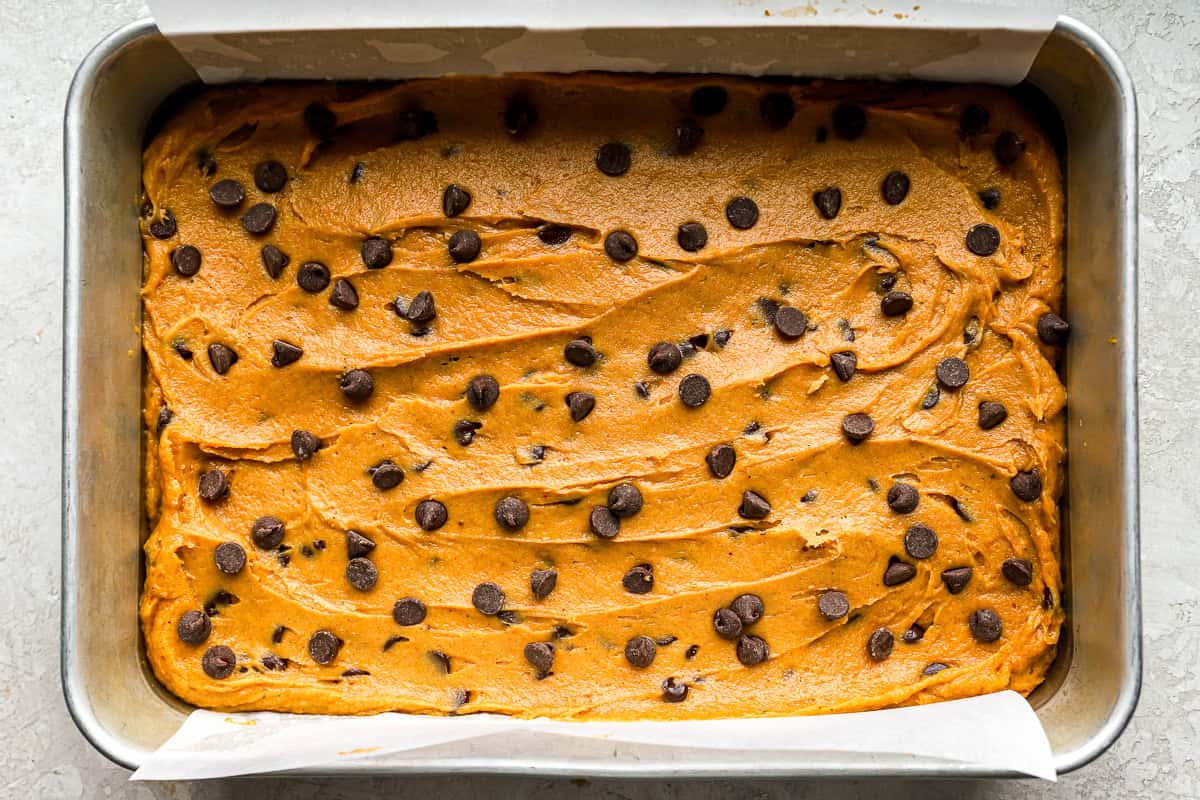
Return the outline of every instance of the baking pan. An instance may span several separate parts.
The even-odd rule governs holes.
[[[69,93],[65,118],[65,183],[62,678],[67,705],[82,734],[105,756],[132,769],[176,731],[190,709],[159,686],[145,661],[137,618],[145,524],[141,498],[142,366],[140,343],[142,252],[136,218],[143,138],[155,111],[169,95],[198,80],[196,74],[148,19],[121,29],[103,40],[79,66]],[[1097,34],[1073,19],[1060,17],[1026,79],[1062,122],[1067,190],[1066,287],[1072,335],[1066,354],[1069,478],[1063,501],[1067,626],[1050,676],[1031,698],[1049,738],[1059,773],[1085,765],[1116,740],[1136,707],[1141,673],[1136,384],[1136,118],[1134,90],[1118,57]],[[405,772],[446,773],[478,772],[594,776],[979,776],[993,774],[981,767],[896,755],[857,757],[844,754],[764,754],[753,762],[733,761],[717,750],[682,753],[667,748],[588,746],[516,759],[503,755],[512,749],[481,741],[389,761],[349,762],[324,773]]]

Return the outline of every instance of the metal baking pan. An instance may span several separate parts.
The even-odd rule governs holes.
[[[140,344],[142,253],[135,220],[144,133],[156,109],[170,94],[197,80],[197,75],[148,19],[108,35],[81,63],[69,93],[65,118],[65,182],[62,679],[67,706],[81,731],[102,754],[131,769],[175,732],[190,709],[157,684],[145,660],[137,618],[145,524],[141,501],[142,367]],[[1026,79],[1048,99],[1064,129],[1067,188],[1066,285],[1073,335],[1067,350],[1069,481],[1064,500],[1067,629],[1048,679],[1031,697],[1051,742],[1057,770],[1066,773],[1091,761],[1117,739],[1136,707],[1141,671],[1136,384],[1136,116],[1134,90],[1123,66],[1108,44],[1080,22],[1061,16]],[[897,755],[872,757],[767,754],[750,767],[713,751],[684,754],[661,748],[572,750],[519,759],[504,756],[505,749],[476,744],[392,761],[343,764],[336,772],[512,773],[593,776],[979,776],[993,774],[979,767]]]

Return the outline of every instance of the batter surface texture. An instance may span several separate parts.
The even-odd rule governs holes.
[[[1065,394],[1054,367],[1068,329],[1060,314],[1062,194],[1058,160],[1044,133],[1001,89],[584,75],[422,80],[396,85],[281,85],[204,90],[164,124],[144,153],[146,497],[152,526],[141,615],[150,664],[167,689],[202,708],[332,713],[499,713],[584,719],[781,715],[863,710],[1037,686],[1053,658],[1061,624],[1058,497],[1062,487]]]

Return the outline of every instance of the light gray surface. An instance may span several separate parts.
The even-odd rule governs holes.
[[[0,575],[0,669],[0,732],[6,745],[0,758],[0,796],[67,797],[99,796],[194,797],[362,797],[387,795],[621,797],[682,796],[943,797],[1200,797],[1200,680],[1195,662],[1200,646],[1200,551],[1194,532],[1200,509],[1184,476],[1197,462],[1198,431],[1188,421],[1200,408],[1200,362],[1190,316],[1193,265],[1200,256],[1200,234],[1193,224],[1200,198],[1193,184],[1200,166],[1194,101],[1200,82],[1200,10],[1195,2],[1071,2],[1063,10],[1098,28],[1124,56],[1140,93],[1142,134],[1141,357],[1143,464],[1143,565],[1147,659],[1142,704],[1132,727],[1109,754],[1052,788],[1030,782],[961,784],[795,783],[689,784],[590,783],[480,778],[342,782],[238,782],[141,786],[126,784],[126,774],[91,751],[66,716],[57,681],[58,545],[58,479],[61,258],[60,119],[67,83],[77,61],[106,31],[146,13],[139,2],[47,4],[30,0],[0,0],[0,164],[0,267],[7,290],[0,295],[0,390],[8,400],[8,435],[0,444]]]

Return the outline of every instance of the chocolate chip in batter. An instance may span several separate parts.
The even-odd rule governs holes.
[[[205,642],[211,634],[211,621],[206,613],[196,610],[189,610],[182,615],[178,621],[176,630],[178,638],[185,643],[195,645]]]
[[[322,139],[327,138],[337,126],[337,119],[335,113],[325,106],[317,103],[311,103],[303,110],[303,121],[308,130],[315,136]]]
[[[472,595],[472,605],[481,613],[488,616],[493,616],[499,613],[503,606],[505,598],[504,594],[500,587],[493,582],[485,582],[477,585],[474,589]]]
[[[928,559],[934,555],[938,546],[938,539],[936,533],[930,528],[922,524],[915,524],[908,529],[904,538],[906,553],[915,559]]]
[[[966,236],[966,245],[969,251],[976,255],[983,257],[989,256],[996,252],[1000,244],[1000,233],[993,225],[986,223],[981,223],[970,228]]]
[[[285,367],[295,362],[301,358],[303,354],[303,349],[298,346],[282,340],[272,340],[272,347],[273,352],[271,360],[272,367],[280,368]]]
[[[330,295],[329,300],[330,305],[342,310],[349,311],[356,309],[359,304],[358,294],[352,283],[347,279],[343,278],[339,278],[334,283],[333,289]]]
[[[593,411],[596,402],[593,394],[587,392],[577,391],[567,394],[565,399],[572,421],[579,422],[583,420]]]
[[[233,365],[237,363],[239,356],[233,349],[223,344],[217,343],[213,343],[208,346],[207,351],[212,368],[219,375],[225,375]]]
[[[555,655],[555,648],[553,644],[548,642],[533,642],[525,645],[523,653],[526,661],[536,669],[543,676],[547,675],[552,668]]]
[[[683,118],[675,127],[676,150],[678,154],[683,155],[691,154],[698,148],[703,138],[704,130],[696,121],[690,118]]]
[[[455,232],[450,238],[448,244],[448,250],[451,257],[456,263],[468,263],[473,261],[480,255],[482,244],[480,236],[474,231],[463,229]]]
[[[214,204],[221,208],[230,209],[235,208],[243,202],[245,195],[241,182],[231,179],[224,179],[212,185],[209,191],[210,198]]]
[[[612,539],[619,533],[620,520],[607,506],[595,506],[589,514],[589,528],[594,535],[604,539]]]
[[[193,352],[187,345],[182,342],[173,342],[172,347],[184,361],[191,361],[194,356]]]
[[[690,408],[698,408],[707,402],[711,393],[711,388],[709,382],[704,376],[697,374],[689,374],[683,378],[678,387],[678,394],[683,404]]]
[[[650,369],[659,374],[668,374],[674,371],[682,362],[682,353],[679,347],[671,342],[659,342],[648,351],[647,362]]]
[[[840,210],[842,202],[842,197],[840,189],[836,187],[828,187],[813,194],[813,201],[820,214],[824,219],[829,220],[836,218]]]
[[[768,501],[758,493],[750,490],[746,490],[743,495],[742,501],[738,510],[739,515],[748,519],[764,519],[771,513],[771,507]]]
[[[536,124],[538,117],[536,109],[525,95],[518,94],[508,99],[504,113],[504,125],[507,132],[516,139],[523,136]]]
[[[205,177],[210,177],[217,171],[218,165],[216,160],[209,151],[202,149],[195,153],[198,171]]]
[[[346,530],[346,536],[347,552],[348,558],[352,559],[367,555],[375,549],[376,545],[374,541],[355,530]]]
[[[537,235],[541,242],[549,246],[557,246],[566,243],[570,238],[572,234],[572,229],[568,226],[552,224],[547,224],[538,228]]]
[[[346,568],[346,579],[356,589],[362,591],[370,590],[376,585],[378,578],[378,570],[370,559],[363,557],[356,557],[349,561]]]
[[[606,236],[604,247],[606,254],[615,261],[623,263],[629,261],[638,254],[638,245],[636,239],[629,233],[623,230],[618,230],[610,233]]]
[[[821,616],[828,621],[832,621],[843,618],[849,613],[850,606],[846,593],[835,590],[829,590],[822,593],[818,599],[818,610]]]
[[[899,171],[893,171],[886,175],[881,185],[881,193],[883,198],[888,205],[897,205],[904,201],[910,191],[910,179],[906,173]]]
[[[639,635],[628,640],[625,646],[624,651],[627,661],[636,668],[647,668],[655,659],[657,650],[655,643],[649,636]]]
[[[218,569],[225,574],[234,575],[240,573],[245,566],[246,558],[243,548],[235,542],[223,542],[214,549],[214,561]]]
[[[602,173],[611,177],[621,176],[629,170],[631,165],[631,151],[627,145],[617,142],[611,142],[603,145],[599,148],[595,157],[595,164]]]
[[[687,698],[689,691],[689,687],[672,676],[665,679],[662,683],[662,698],[665,702],[674,703],[682,702]]]
[[[748,667],[755,666],[768,660],[770,652],[767,643],[762,638],[751,635],[744,635],[738,640],[736,654],[739,662]]]
[[[933,382],[927,390],[921,401],[920,407],[925,410],[931,409],[937,405],[940,400],[940,390],[936,382]]]
[[[548,596],[554,589],[556,585],[558,575],[557,570],[550,568],[546,569],[536,569],[530,572],[530,585],[533,596],[537,599],[541,600]]]
[[[864,413],[855,413],[846,416],[843,421],[842,428],[845,437],[853,444],[861,443],[869,437],[874,429],[874,423],[871,417]]]
[[[164,210],[160,219],[152,221],[149,226],[149,230],[154,237],[161,240],[169,239],[175,235],[177,231],[177,224],[173,214],[170,210]]]
[[[762,599],[757,595],[749,593],[741,594],[731,602],[729,607],[739,618],[744,626],[751,626],[761,619],[765,609]]]
[[[1061,347],[1065,345],[1069,335],[1070,327],[1067,322],[1057,315],[1051,312],[1040,315],[1036,325],[1038,335],[1042,342],[1050,346]]]
[[[1054,608],[1054,597],[1050,587],[1047,585],[1043,587],[1042,608],[1046,610],[1050,610]]]
[[[1026,145],[1013,131],[1003,131],[994,142],[993,150],[996,161],[1003,167],[1010,166],[1018,161],[1024,153]]]
[[[395,306],[398,313],[415,326],[419,326],[433,321],[437,315],[434,298],[431,292],[424,290],[416,294],[407,307],[401,312],[401,302],[397,300]]]
[[[941,578],[949,593],[953,595],[956,595],[962,592],[970,581],[973,574],[973,569],[968,566],[949,568],[941,572]]]
[[[1001,193],[998,188],[993,187],[982,190],[977,194],[984,208],[988,210],[993,210],[997,208],[1001,201]]]
[[[997,641],[1002,636],[1002,622],[997,613],[991,609],[978,609],[971,614],[968,621],[970,630],[974,638],[981,643],[991,643]]]
[[[328,267],[321,262],[311,261],[303,263],[297,273],[297,282],[301,289],[310,293],[319,293],[329,286],[331,277]]]
[[[913,306],[913,297],[908,293],[903,291],[893,290],[887,292],[881,300],[881,307],[882,313],[886,316],[891,317],[904,316]]]
[[[981,429],[988,430],[994,428],[1004,422],[1007,417],[1007,410],[1003,404],[995,401],[984,401],[979,404],[978,411],[978,424]]]
[[[285,166],[277,160],[267,160],[257,164],[254,170],[254,183],[259,190],[265,193],[275,193],[281,191],[287,183],[288,177]]]
[[[384,460],[366,470],[371,477],[373,485],[380,490],[390,490],[399,485],[405,478],[403,469],[389,459]]]
[[[592,344],[590,337],[582,337],[568,342],[564,349],[564,359],[575,366],[584,367],[591,367],[600,356]]]
[[[420,600],[414,597],[407,597],[396,601],[392,613],[394,621],[400,626],[416,626],[425,620],[427,613],[426,605]]]
[[[1013,494],[1019,499],[1026,502],[1031,502],[1040,498],[1043,488],[1043,483],[1039,470],[1033,469],[1028,471],[1021,471],[1015,474],[1009,481],[1010,488]]]
[[[971,104],[965,107],[961,115],[959,128],[962,135],[968,137],[979,136],[987,131],[990,121],[990,113],[986,108],[978,104]]]
[[[212,503],[219,501],[228,496],[230,488],[229,480],[224,471],[217,469],[211,469],[201,474],[198,485],[198,493],[201,499],[207,502]]]
[[[791,306],[779,306],[774,316],[774,327],[781,337],[789,340],[799,338],[806,332],[808,324],[808,318],[803,312]]]
[[[730,475],[736,463],[736,452],[733,447],[727,444],[719,444],[710,450],[705,459],[710,472],[716,479],[724,479]]]
[[[489,375],[478,375],[471,379],[467,387],[465,395],[471,406],[480,411],[484,411],[490,408],[498,401],[500,389],[499,385],[495,378]]]
[[[249,208],[241,219],[244,229],[252,235],[264,235],[272,229],[276,220],[276,209],[268,203],[258,203]]]
[[[759,106],[760,115],[768,127],[773,130],[779,130],[788,126],[795,114],[795,104],[788,92],[779,92],[771,92],[762,97]]]
[[[850,351],[844,351],[831,354],[830,358],[830,362],[833,369],[838,378],[843,382],[847,382],[854,376],[857,366],[857,357],[855,353]]]
[[[201,266],[201,251],[193,245],[183,245],[170,252],[170,261],[172,266],[181,277],[191,277],[198,273]]]
[[[415,510],[415,518],[418,525],[422,530],[429,532],[436,531],[445,525],[448,519],[448,511],[445,505],[438,500],[427,499],[419,503]]]
[[[277,279],[290,262],[290,257],[276,246],[268,244],[263,246],[261,253],[262,262],[267,273],[272,279]]]
[[[622,578],[622,586],[627,592],[640,595],[649,593],[653,589],[654,579],[652,566],[648,564],[638,564],[630,569]]]
[[[925,634],[925,627],[914,622],[902,635],[902,641],[907,644],[914,644],[922,640]]]
[[[374,382],[372,376],[367,371],[360,369],[351,369],[339,377],[339,387],[345,397],[352,401],[361,402],[369,398],[374,390]]]
[[[870,658],[876,661],[884,661],[891,655],[894,645],[894,637],[890,630],[881,627],[872,632],[867,643],[867,651]]]
[[[890,587],[900,585],[906,583],[914,578],[917,572],[916,567],[893,556],[890,559],[883,577],[883,581],[884,585]]]
[[[160,408],[156,424],[156,432],[161,433],[164,428],[170,423],[174,415],[170,408],[164,405]]]
[[[519,498],[510,495],[503,498],[497,502],[494,508],[494,517],[498,524],[507,531],[514,532],[523,528],[528,522],[530,515],[529,507]]]
[[[256,547],[266,550],[273,550],[281,545],[285,532],[285,525],[278,517],[267,515],[258,518],[253,522],[251,530],[251,537]]]
[[[202,669],[208,677],[218,680],[224,679],[231,675],[236,666],[236,655],[232,649],[223,645],[218,645],[208,648],[202,658]]]
[[[840,104],[833,112],[833,124],[834,130],[838,137],[847,140],[856,140],[864,134],[867,124],[867,117],[863,108],[855,104]]]
[[[379,237],[372,237],[365,240],[361,247],[361,257],[364,264],[368,269],[380,269],[389,265],[393,258],[393,249],[392,244],[389,240]]]
[[[335,660],[342,645],[342,641],[330,631],[322,629],[314,633],[308,642],[308,651],[314,662],[320,665],[328,665]]]
[[[1017,586],[1026,587],[1032,583],[1033,577],[1033,565],[1029,560],[1018,558],[1009,558],[1002,563],[1002,573],[1007,580]]]
[[[735,197],[728,202],[725,209],[726,218],[732,227],[741,230],[751,229],[757,223],[759,216],[759,210],[755,201],[747,197]]]
[[[710,116],[718,114],[725,108],[728,101],[728,91],[721,86],[707,85],[699,87],[692,92],[690,103],[693,113],[703,116]]]
[[[906,514],[910,513],[916,509],[919,502],[919,491],[909,483],[895,482],[889,490],[887,496],[888,506],[897,513]]]
[[[967,382],[970,374],[968,365],[963,359],[956,357],[948,357],[938,362],[936,369],[936,376],[939,384],[944,388],[951,390],[961,389]]]
[[[927,677],[935,675],[944,670],[950,668],[946,664],[938,662],[931,663],[922,670],[922,675]]]
[[[476,432],[482,428],[482,423],[470,420],[458,420],[453,427],[453,436],[458,444],[465,447],[472,443]]]
[[[700,222],[687,222],[679,225],[677,232],[677,243],[684,250],[688,252],[696,252],[704,248],[708,240],[707,230]]]
[[[471,193],[456,184],[449,184],[444,191],[442,205],[444,215],[449,218],[456,217],[466,211],[472,200]]]

